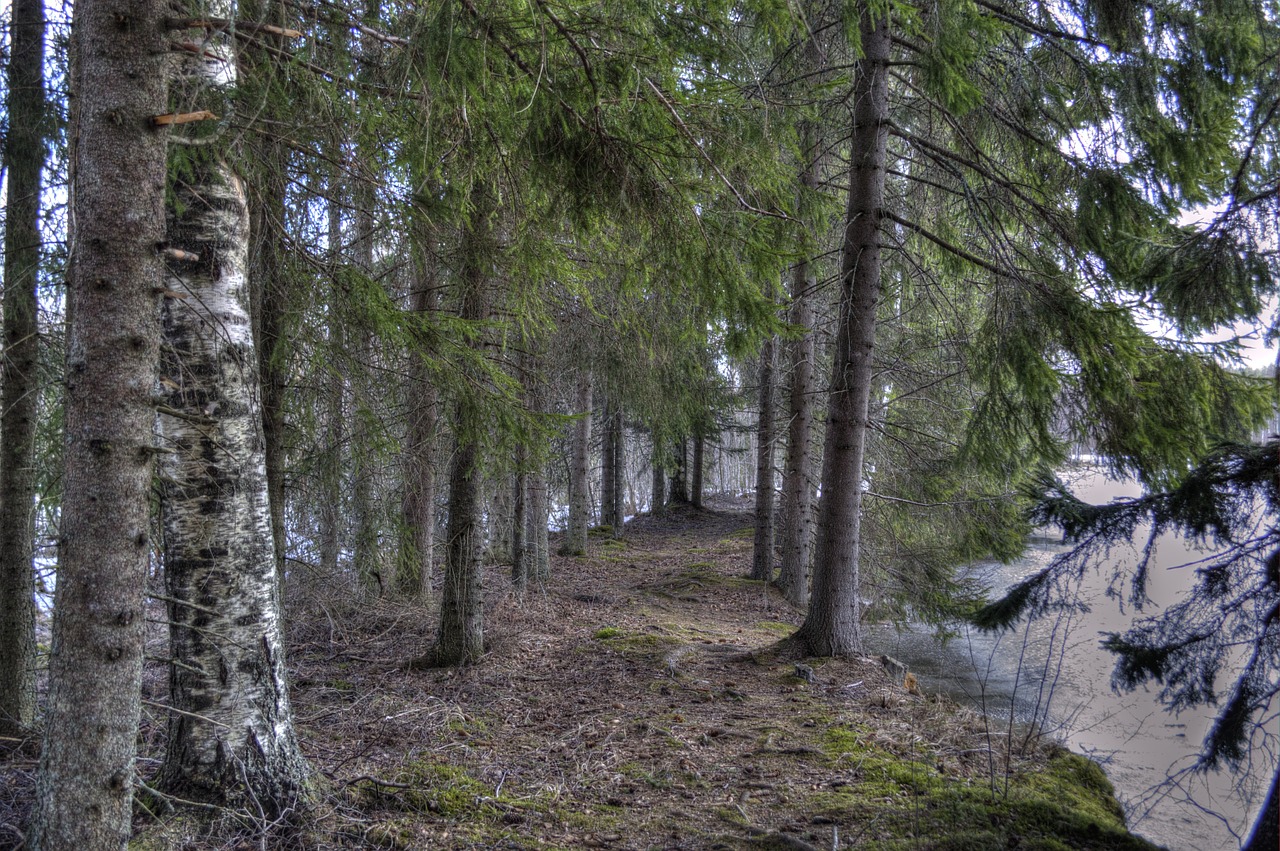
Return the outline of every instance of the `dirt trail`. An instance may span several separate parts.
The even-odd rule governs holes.
[[[674,848],[734,847],[781,831],[828,848],[835,821],[797,805],[815,790],[844,782],[849,770],[832,769],[814,735],[859,714],[868,705],[897,707],[907,695],[891,687],[880,665],[866,661],[819,663],[812,684],[796,675],[796,660],[780,657],[775,644],[798,624],[798,614],[771,587],[750,580],[751,517],[742,503],[713,503],[704,511],[682,508],[631,522],[620,541],[593,533],[587,558],[554,558],[549,587],[516,598],[501,566],[486,575],[490,655],[469,669],[414,673],[398,667],[430,644],[419,613],[385,605],[359,619],[359,632],[334,628],[331,646],[310,630],[294,630],[295,697],[309,754],[341,785],[362,776],[410,786],[406,789],[362,779],[351,786],[350,828],[333,831],[392,847],[452,846]],[[474,806],[422,786],[463,778]],[[334,624],[350,613],[334,612]]]
[[[246,812],[177,811],[158,820],[139,807],[131,849],[568,849],[831,849],[1150,848],[1126,834],[1108,783],[1095,765],[1050,749],[1005,762],[1002,740],[970,712],[903,691],[875,660],[798,660],[778,648],[800,619],[771,587],[750,580],[751,518],[746,503],[727,501],[633,521],[620,541],[594,533],[585,558],[553,558],[551,583],[520,598],[511,589],[505,565],[486,571],[488,653],[479,665],[459,670],[409,671],[404,665],[430,647],[435,619],[429,608],[364,599],[349,590],[290,592],[288,631],[292,698],[304,750],[316,771],[317,806],[295,824],[265,824]],[[144,777],[157,768],[164,741],[165,666],[157,662],[148,668],[139,766]],[[35,752],[28,746],[0,759],[0,820],[20,824],[29,802]],[[157,623],[152,656],[164,656],[164,629]]]

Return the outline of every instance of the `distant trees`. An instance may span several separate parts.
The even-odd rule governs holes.
[[[586,551],[596,503],[615,535],[639,503],[624,488],[649,458],[654,514],[671,502],[699,505],[718,434],[744,440],[733,466],[751,467],[746,408],[760,407],[756,484],[761,507],[755,570],[808,612],[797,638],[814,654],[859,653],[866,599],[881,613],[947,617],[968,600],[951,579],[956,561],[1017,552],[1024,523],[1010,497],[1038,463],[1062,458],[1063,421],[1144,482],[1169,488],[1213,440],[1253,424],[1266,393],[1183,344],[1147,335],[1131,308],[1155,304],[1188,335],[1257,313],[1274,284],[1261,215],[1274,200],[1275,98],[1258,17],[1223,7],[1202,27],[1179,4],[1112,8],[980,3],[690,7],[544,3],[324,4],[299,17],[270,1],[179,21],[172,9],[78,2],[77,157],[73,168],[67,442],[47,743],[35,842],[119,845],[131,775],[153,457],[160,455],[161,570],[172,631],[172,728],[161,786],[229,804],[242,790],[285,811],[303,792],[305,772],[289,722],[279,621],[282,590],[337,585],[346,596],[394,593],[430,606],[442,577],[437,641],[421,664],[474,664],[484,656],[485,562],[509,558],[517,589],[548,576],[548,520],[565,521],[564,552]],[[30,75],[37,4],[17,2],[10,66],[3,412],[4,598],[0,628],[0,723],[31,726],[31,572],[29,355],[33,341],[32,202],[39,200],[38,79]],[[1176,225],[1180,208],[1233,198],[1209,228]],[[91,764],[87,722],[105,714],[105,761]],[[160,294],[165,308],[164,371],[156,384]],[[171,229],[157,230],[167,173]],[[784,457],[780,507],[773,506],[776,458]],[[819,490],[813,433],[824,429]]]

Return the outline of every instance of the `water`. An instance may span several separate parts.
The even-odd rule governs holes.
[[[1225,775],[1182,775],[1180,785],[1159,785],[1191,764],[1212,718],[1213,707],[1202,707],[1174,716],[1166,713],[1152,693],[1142,691],[1118,696],[1109,685],[1115,658],[1098,644],[1102,633],[1123,631],[1133,617],[1105,595],[1108,577],[1091,572],[1080,591],[1091,612],[1035,622],[1029,628],[998,635],[970,631],[941,646],[928,628],[872,627],[867,641],[871,651],[887,653],[908,664],[927,692],[940,692],[988,711],[995,716],[1039,723],[1074,750],[1087,754],[1102,763],[1128,813],[1133,831],[1174,851],[1206,851],[1235,848],[1247,834],[1270,777],[1270,766],[1260,766],[1256,796],[1248,803],[1232,793],[1232,778]],[[1177,567],[1196,557],[1185,541],[1172,537],[1160,541],[1152,570],[1150,593],[1157,606],[1171,602],[1195,580],[1193,569]],[[974,566],[977,575],[996,593],[1046,566],[1052,557],[1066,548],[1045,541],[1033,545],[1022,560],[1009,565],[991,563]],[[1087,501],[1104,503],[1115,497],[1138,495],[1137,486],[1107,481],[1099,475],[1081,476],[1073,483],[1077,494]],[[1112,558],[1132,557],[1118,549]],[[1230,682],[1227,670],[1218,682]]]

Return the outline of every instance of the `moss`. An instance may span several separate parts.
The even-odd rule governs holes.
[[[762,630],[781,636],[790,636],[796,631],[797,627],[791,624],[774,621],[762,621],[756,624],[756,628]]]
[[[613,532],[613,526],[605,524],[590,528],[588,531],[588,536],[595,538],[602,538],[611,536]]]
[[[683,643],[672,637],[643,633],[633,633],[614,627],[606,627],[596,632],[595,638],[611,649],[627,656],[649,660],[661,660],[671,651]]]
[[[1156,847],[1128,833],[1112,787],[1099,767],[1085,758],[1060,749],[1053,751],[1046,762],[1011,775],[1008,796],[993,794],[984,777],[967,779],[938,772],[937,757],[926,743],[917,742],[907,755],[897,755],[877,745],[870,728],[836,724],[822,733],[821,750],[833,768],[840,769],[844,784],[820,789],[807,796],[806,805],[815,813],[850,824],[874,820],[876,836],[869,838],[864,847],[883,850],[924,848],[957,851],[1009,847],[1055,851],[1090,849],[1097,851],[1148,851]]]
[[[404,765],[391,779],[407,788],[385,787],[367,782],[355,787],[362,803],[378,809],[422,814],[431,813],[447,818],[476,818],[489,819],[497,816],[496,799],[492,797],[492,789],[469,775],[464,769],[445,762],[425,759]]]

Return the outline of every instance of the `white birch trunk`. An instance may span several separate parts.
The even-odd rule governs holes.
[[[194,167],[188,182],[177,185],[168,219],[168,244],[193,258],[171,263],[165,303],[161,390],[166,402],[158,418],[166,451],[162,465],[165,578],[169,602],[171,667],[168,748],[160,779],[163,788],[184,798],[233,804],[248,796],[274,817],[298,804],[307,772],[295,737],[285,680],[284,650],[280,627],[279,579],[268,501],[257,354],[249,315],[247,202],[241,181],[221,162],[206,161]],[[207,60],[189,68],[215,87],[235,73],[230,58],[223,62]],[[210,45],[205,55],[230,55],[222,46]]]

